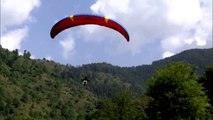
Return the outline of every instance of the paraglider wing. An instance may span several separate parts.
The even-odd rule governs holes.
[[[94,15],[74,15],[76,16],[71,16],[63,19],[61,20],[52,27],[50,34],[51,38],[53,38],[59,33],[62,31],[71,27],[79,26],[80,25],[93,24],[107,27],[115,30],[119,32],[125,37],[127,41],[129,41],[129,37],[128,33],[121,25],[114,21],[105,17],[102,17]]]

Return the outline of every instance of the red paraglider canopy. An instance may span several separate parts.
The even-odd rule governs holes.
[[[113,29],[119,32],[125,37],[128,42],[129,42],[129,37],[128,33],[121,25],[116,22],[112,20],[107,18],[108,17],[102,17],[94,15],[75,15],[73,16],[67,17],[61,20],[54,25],[51,30],[50,34],[51,38],[53,38],[62,31],[69,28],[81,25],[92,24],[103,26]]]

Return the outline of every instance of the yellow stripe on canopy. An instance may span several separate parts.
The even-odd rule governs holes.
[[[106,16],[103,18],[105,18],[105,22],[108,23],[108,19],[110,19]]]
[[[70,16],[71,21],[74,21],[74,16]]]

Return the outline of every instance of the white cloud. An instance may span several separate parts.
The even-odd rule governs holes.
[[[38,7],[40,5],[40,1],[38,0],[1,0],[1,26],[4,31],[6,28],[7,27],[15,25],[20,25],[27,21],[28,20],[30,20],[32,16],[30,14],[34,8]]]
[[[36,56],[31,54],[30,58],[32,59],[36,59]]]
[[[175,54],[169,51],[165,51],[167,52],[164,52],[162,57],[165,58],[170,57],[174,55]]]
[[[175,51],[183,46],[185,44],[180,40],[182,39],[175,37],[177,36],[174,36],[170,37],[161,41],[161,45],[164,50]]]
[[[185,43],[190,45],[191,44],[195,41],[194,39],[190,38],[184,40]]]
[[[74,53],[75,43],[73,37],[69,36],[68,35],[65,39],[61,40],[60,41],[59,43],[63,50],[62,54],[65,59],[67,59],[73,55]]]
[[[108,2],[108,0],[97,0],[97,2],[92,5],[91,9],[94,13],[99,14],[106,15],[104,16],[109,16],[121,24],[129,33],[130,37],[130,41],[131,42],[127,43],[122,42],[125,41],[123,37],[119,37],[118,38],[119,34],[109,34],[113,40],[118,39],[122,39],[121,41],[117,42],[116,41],[117,48],[113,46],[117,50],[112,50],[112,51],[120,53],[128,51],[131,51],[133,55],[140,53],[141,49],[145,44],[150,42],[151,40],[152,42],[152,37],[157,36],[159,33],[153,31],[158,31],[158,29],[154,29],[156,25],[157,26],[161,26],[160,22],[163,21],[161,18],[157,20],[151,19],[156,17],[161,14],[153,14],[161,10],[161,8],[157,6],[152,6],[155,4],[154,2],[137,0],[114,1],[113,1]],[[103,32],[99,34],[99,36],[103,36],[107,33]],[[93,6],[97,6],[99,7],[95,7],[96,9],[93,8]],[[149,33],[152,31],[153,34]],[[152,22],[150,23],[148,25],[148,22]],[[97,37],[97,34],[94,35]]]
[[[206,40],[204,40],[198,37],[196,37],[195,40],[197,44],[197,46],[205,46],[206,44]]]
[[[40,0],[1,0],[1,43],[2,47],[7,48],[10,50],[19,49],[21,48],[21,45],[28,34],[28,30],[29,30],[28,26],[26,24],[27,21],[32,20],[31,12],[37,7],[39,7],[40,3]]]
[[[130,0],[115,0],[117,1],[113,0],[96,0],[98,1],[89,8],[95,13],[98,14],[103,14],[111,18],[116,18],[117,16],[117,14],[127,14],[131,12],[131,9],[129,7]]]
[[[161,44],[155,44],[162,47],[163,53],[165,53],[168,51],[171,53],[177,53],[183,50],[191,48],[202,47],[212,47],[212,0],[115,0],[96,0],[96,2],[90,7],[93,13],[100,14],[105,16],[109,16],[118,22],[126,28],[129,33],[130,37],[130,43],[125,43],[121,40],[120,42],[116,42],[117,48],[113,46],[111,51],[114,53],[120,53],[124,52],[131,51],[133,55],[140,54],[143,50],[143,48],[151,43],[154,43],[160,41]],[[93,29],[93,32],[89,33],[95,37],[102,36],[107,33],[102,32],[98,34],[94,34],[100,29]],[[112,39],[118,39],[114,33]]]
[[[168,54],[168,56],[170,55],[168,51],[170,51],[172,53],[178,53],[182,50],[190,49],[191,48],[202,47],[207,45],[207,41],[199,37],[195,36],[189,36],[188,39],[186,34],[185,36],[183,32],[182,35],[177,34],[179,35],[172,36],[168,38],[163,39],[161,42],[161,46],[164,51],[163,56],[162,54],[163,58],[167,57]]]
[[[50,61],[54,59],[50,56],[47,56],[44,58]]]
[[[193,25],[197,23],[201,18],[202,13],[201,12],[199,0],[164,0],[165,3],[168,9],[167,14],[168,20],[173,23],[180,25]]]
[[[3,48],[6,48],[12,51],[12,50],[19,49],[21,48],[21,44],[26,36],[27,36],[28,30],[28,28],[26,27],[19,29],[12,30],[14,31],[7,32],[7,33],[2,35],[1,38],[1,44]]]

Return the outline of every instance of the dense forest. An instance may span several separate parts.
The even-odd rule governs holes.
[[[150,120],[157,119],[161,120],[169,119],[167,120],[184,119],[188,120],[195,119],[213,119],[213,110],[212,106],[213,102],[212,90],[213,86],[213,48],[207,49],[196,49],[188,50],[168,58],[154,62],[150,65],[144,65],[128,67],[121,67],[112,65],[108,63],[93,63],[79,66],[65,65],[44,59],[30,59],[31,55],[29,51],[24,51],[23,55],[19,55],[19,50],[10,51],[0,46],[0,119],[13,120]],[[82,84],[82,80],[85,76],[89,76],[90,81],[86,86]]]

